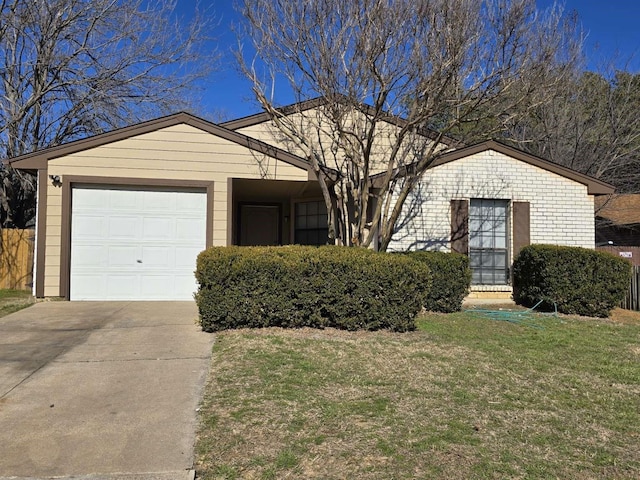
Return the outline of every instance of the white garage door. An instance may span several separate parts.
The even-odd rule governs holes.
[[[192,300],[196,287],[194,275],[196,257],[206,246],[206,192],[195,190],[142,189],[96,186],[74,186],[72,192],[70,291],[70,300]]]

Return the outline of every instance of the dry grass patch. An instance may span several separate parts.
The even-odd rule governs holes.
[[[201,412],[202,423],[197,446],[199,478],[319,478],[328,479],[351,478],[376,479],[401,478],[629,478],[640,478],[640,366],[634,349],[640,348],[640,324],[588,321],[566,318],[540,317],[535,328],[461,314],[423,316],[419,330],[408,334],[278,329],[228,331],[217,335],[210,380]]]
[[[29,291],[17,290],[10,290],[0,289],[0,317],[8,315],[33,304],[34,303],[34,299]]]
[[[613,322],[634,325],[640,325],[640,311],[636,311],[628,310],[620,308],[615,308],[611,313],[610,318]]]

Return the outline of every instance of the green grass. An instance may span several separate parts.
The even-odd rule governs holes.
[[[619,321],[541,316],[534,319],[539,328],[461,314],[422,316],[418,331],[406,334],[276,329],[227,331],[217,335],[209,384],[206,390],[197,445],[198,478],[322,478],[407,479],[411,478],[482,479],[523,478],[640,479],[640,315],[626,314]]]
[[[22,290],[16,290],[0,289],[0,318],[32,305],[34,302],[31,292]]]

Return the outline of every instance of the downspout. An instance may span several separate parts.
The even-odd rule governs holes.
[[[37,298],[37,289],[38,267],[38,260],[39,248],[38,244],[40,220],[39,218],[40,204],[40,190],[41,178],[40,171],[39,169],[36,178],[36,198],[35,221],[35,235],[33,259],[32,280],[32,294],[34,298]]]

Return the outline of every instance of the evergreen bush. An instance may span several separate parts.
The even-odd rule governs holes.
[[[513,269],[514,287],[514,299],[517,303],[530,307],[541,301],[539,308],[551,311],[556,303],[559,312],[586,316],[607,317],[612,309],[619,305],[629,287],[631,268],[630,262],[609,253],[582,248],[550,245],[530,245],[522,249],[514,261]]]
[[[430,271],[425,263],[415,261],[408,257],[376,252],[362,248],[330,246],[320,247],[293,246],[273,247],[212,247],[198,256],[196,275],[199,287],[196,297],[202,329],[209,332],[234,328],[250,328],[274,326],[293,328],[302,327],[332,327],[349,330],[371,330],[386,329],[403,332],[415,329],[415,319],[430,285]]]
[[[416,251],[407,253],[411,258],[427,264],[431,272],[431,287],[427,290],[423,304],[424,308],[428,311],[447,313],[461,311],[463,299],[469,294],[471,278],[471,271],[469,267],[469,260],[466,255],[433,251]]]

